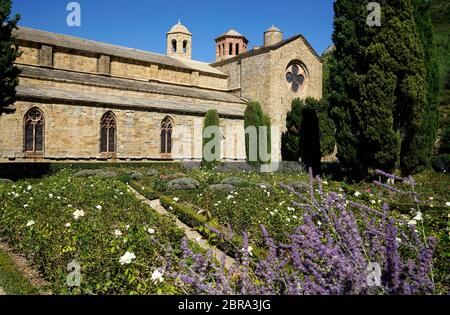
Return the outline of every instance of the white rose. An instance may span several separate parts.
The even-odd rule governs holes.
[[[136,258],[135,254],[133,253],[127,252],[122,256],[120,257],[119,261],[122,265],[126,264],[130,264],[132,261],[132,260]]]
[[[163,274],[164,272],[159,270],[158,268],[157,270],[155,270],[152,274],[151,278],[153,282],[160,282],[160,283],[164,281]]]

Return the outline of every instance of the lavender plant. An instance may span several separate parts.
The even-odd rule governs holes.
[[[417,225],[393,217],[386,203],[380,210],[349,200],[345,196],[323,191],[320,177],[314,178],[310,170],[309,194],[305,195],[284,184],[279,186],[297,196],[292,205],[304,210],[302,221],[285,243],[276,243],[263,225],[259,226],[265,241],[264,256],[257,259],[253,256],[247,233],[244,233],[239,264],[229,269],[225,269],[225,260],[217,262],[210,251],[205,254],[193,252],[185,239],[182,243],[182,253],[180,258],[169,251],[165,259],[167,275],[175,279],[175,283],[187,294],[235,294],[268,295],[287,294],[292,295],[311,294],[433,294],[434,286],[432,268],[433,251],[436,243],[434,238],[426,236],[422,226],[422,238],[418,234]],[[414,181],[412,177],[401,178],[377,170],[378,175],[388,178],[391,185],[395,179],[411,185],[411,194],[419,205],[418,196],[414,191]],[[181,266],[177,272],[170,273],[168,265],[174,259],[178,259]],[[222,231],[215,229],[215,233],[230,239],[233,234],[229,228]],[[392,191],[403,193],[393,186],[376,181],[376,184]],[[422,220],[419,207],[415,220]]]

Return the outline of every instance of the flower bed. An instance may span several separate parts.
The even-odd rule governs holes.
[[[151,276],[155,269],[161,267],[161,251],[151,240],[157,237],[159,243],[166,243],[175,248],[179,246],[182,233],[174,227],[170,220],[162,218],[146,205],[135,198],[126,185],[114,179],[88,178],[73,178],[68,171],[62,171],[41,181],[19,181],[14,185],[0,184],[0,233],[15,249],[29,257],[52,285],[52,291],[57,294],[132,294],[177,293],[170,280],[162,283],[152,281]],[[74,260],[81,265],[81,287],[67,287],[66,281],[68,264]],[[123,260],[127,252],[134,254],[130,260]]]

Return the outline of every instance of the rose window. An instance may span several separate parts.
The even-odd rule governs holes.
[[[295,93],[299,91],[303,90],[305,82],[305,74],[303,70],[303,68],[296,64],[292,65],[293,66],[288,67],[286,74],[286,79],[289,85],[291,90]]]

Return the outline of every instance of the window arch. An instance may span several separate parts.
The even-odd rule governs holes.
[[[116,134],[117,126],[116,119],[113,113],[110,111],[104,114],[101,119],[100,124],[100,153],[116,153]]]
[[[175,52],[173,53],[177,52],[177,42],[174,38],[172,41],[172,52]]]
[[[173,124],[173,120],[168,116],[167,116],[162,120],[161,127],[161,153],[164,154],[171,154],[172,148],[172,140]]]
[[[185,40],[183,42],[183,53],[187,53],[188,46],[188,42],[189,41]]]
[[[45,121],[44,116],[42,112],[39,108],[35,107],[27,112],[24,117],[24,151],[30,153],[43,153],[44,149],[44,141]]]

